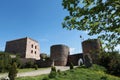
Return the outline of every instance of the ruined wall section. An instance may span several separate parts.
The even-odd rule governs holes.
[[[83,53],[90,53],[94,51],[99,52],[100,52],[101,48],[102,47],[99,39],[88,39],[90,40],[86,40],[82,42],[82,45]]]
[[[21,38],[23,39],[14,40],[6,42],[5,52],[13,53],[14,54],[18,54],[22,57],[25,57],[26,49],[26,39],[25,38]]]
[[[82,42],[83,56],[88,55],[92,58],[93,63],[97,63],[98,56],[102,48],[102,47],[101,43],[99,39],[88,39],[90,40],[86,40]]]
[[[83,61],[83,53],[79,53],[77,54],[70,55],[69,54],[68,59],[67,65],[71,65],[69,64],[71,63],[75,66],[79,65],[78,64],[79,59],[81,58]]]
[[[24,38],[19,39],[6,42],[6,46],[5,51],[6,52],[17,54],[18,54],[22,57],[20,58],[30,58],[38,60],[40,59],[40,50],[39,43],[36,41],[30,38],[26,37]]]
[[[61,45],[55,45],[51,46],[51,52],[50,56],[51,60],[55,60],[54,61],[55,66],[66,66],[69,53],[69,47],[65,45],[59,44]]]
[[[41,59],[40,58],[40,50],[39,43],[36,41],[30,38],[27,38],[26,51],[25,59],[26,58],[33,58],[37,60]]]

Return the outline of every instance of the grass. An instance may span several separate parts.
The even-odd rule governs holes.
[[[93,67],[88,69],[89,68],[76,68],[72,70],[69,70],[62,72],[54,78],[50,79],[48,77],[48,75],[43,75],[32,77],[26,77],[18,78],[15,80],[44,80],[42,79],[46,80],[120,80],[120,78],[118,77],[114,77],[116,76],[109,75],[103,72],[104,69],[100,68],[97,66],[98,67],[94,66]]]
[[[45,77],[47,77],[47,75],[40,75],[40,76],[28,77],[22,77],[15,79],[18,80],[41,80]]]

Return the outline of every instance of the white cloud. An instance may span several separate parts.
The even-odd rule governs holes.
[[[70,48],[70,54],[74,54],[75,52],[75,48]]]

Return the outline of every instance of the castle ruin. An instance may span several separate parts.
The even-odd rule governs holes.
[[[25,38],[17,39],[18,40],[7,41],[6,44],[5,52],[7,52],[20,55],[21,58],[25,61],[27,59],[35,59],[37,62],[41,67],[44,66],[51,66],[54,61],[54,65],[57,66],[63,66],[70,65],[70,63],[73,63],[74,65],[78,65],[80,60],[82,59],[84,63],[84,60],[85,62],[84,56],[89,55],[91,58],[93,63],[97,63],[97,59],[102,47],[100,41],[97,39],[91,39],[83,41],[82,44],[83,53],[81,53],[70,55],[69,52],[69,47],[65,45],[61,44],[53,45],[50,47],[50,60],[46,61],[44,61],[40,60],[40,50],[39,43],[36,41],[30,38],[26,37]]]
[[[21,58],[23,58],[30,59],[28,58],[39,60],[40,58],[40,50],[39,43],[37,41],[27,37],[19,39],[8,41],[6,43],[5,52],[7,52],[20,55]]]

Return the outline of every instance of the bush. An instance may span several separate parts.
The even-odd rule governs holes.
[[[108,76],[103,76],[102,75],[101,80],[108,80],[107,77]]]
[[[52,71],[56,72],[56,68],[57,67],[53,66],[51,67],[51,71]]]
[[[41,80],[49,80],[49,78],[47,77],[45,77]]]
[[[7,72],[9,68],[9,66],[12,62],[12,60],[9,54],[4,52],[0,52],[0,72]]]
[[[26,61],[25,68],[34,68],[34,61],[31,60],[27,62]]]
[[[10,68],[9,70],[9,74],[8,75],[10,79],[11,80],[15,80],[15,78],[17,75],[18,70],[17,72],[17,67],[16,63],[13,63]]]
[[[58,74],[61,74],[61,70],[59,68],[57,71]]]
[[[51,71],[49,75],[49,78],[55,78],[57,76],[57,72],[53,71]]]
[[[57,76],[56,67],[52,66],[51,69],[51,71],[49,75],[49,78],[55,78]]]
[[[120,56],[119,52],[115,51],[111,52],[105,52],[101,53],[100,62],[99,64],[103,66],[107,69],[107,72],[113,75],[120,76]]]
[[[73,63],[70,63],[70,69],[73,69],[74,67]]]
[[[14,63],[15,62],[18,68],[21,68],[22,64],[21,60],[20,62],[20,58],[17,54],[15,58],[12,58],[12,63]]]
[[[67,72],[65,72],[62,74],[66,76],[67,74]]]
[[[38,64],[34,65],[35,70],[39,69],[38,68],[38,65],[36,65]]]
[[[94,64],[92,67],[89,68],[96,71],[101,71],[106,72],[106,68],[102,66]]]

